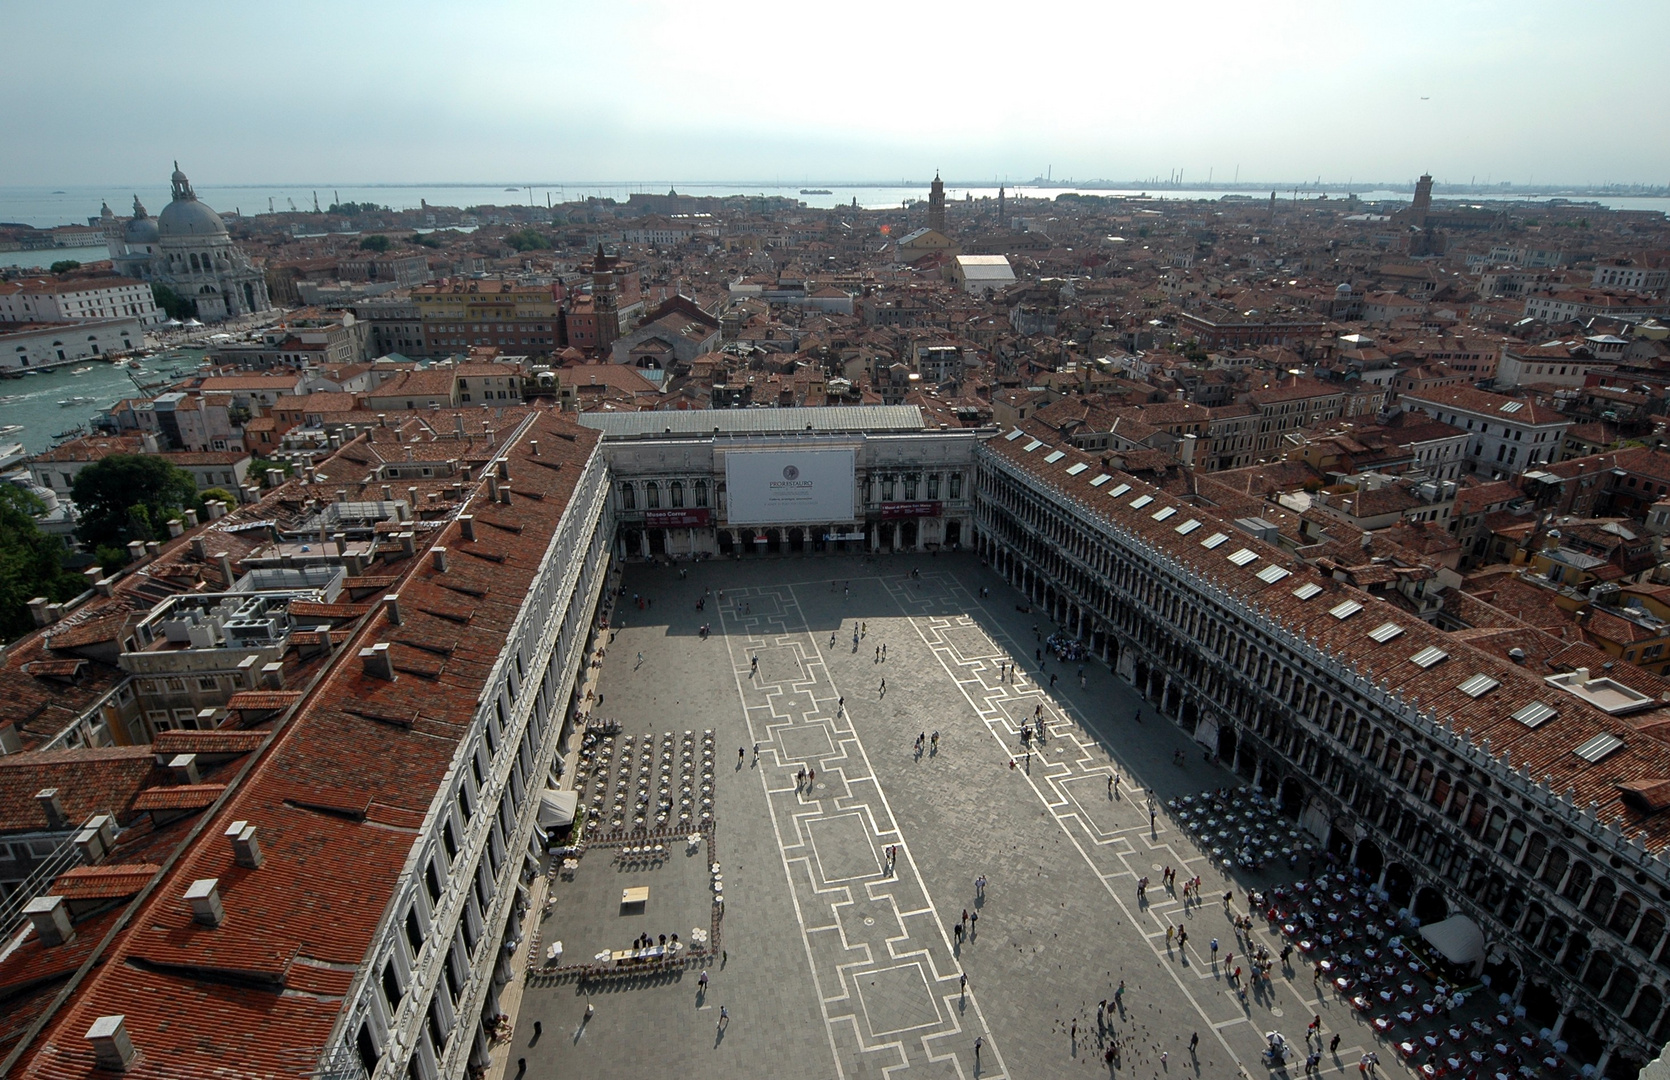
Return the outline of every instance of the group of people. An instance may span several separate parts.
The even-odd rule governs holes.
[[[1059,660],[1068,662],[1082,660],[1088,655],[1086,647],[1083,642],[1076,638],[1070,638],[1060,634],[1052,634],[1045,642],[1045,647]]]

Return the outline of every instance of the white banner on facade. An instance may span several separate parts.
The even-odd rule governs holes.
[[[734,525],[768,525],[851,520],[853,516],[855,456],[851,449],[731,451],[726,454],[726,474],[729,522]]]

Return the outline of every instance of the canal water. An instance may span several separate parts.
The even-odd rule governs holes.
[[[92,430],[93,419],[121,399],[142,396],[133,378],[148,386],[163,380],[168,372],[178,372],[178,379],[194,374],[205,353],[201,347],[173,348],[142,359],[139,370],[97,359],[34,372],[17,379],[0,379],[0,429],[20,424],[21,430],[0,435],[0,447],[21,442],[28,453],[37,453],[50,447],[62,434],[80,426]]]

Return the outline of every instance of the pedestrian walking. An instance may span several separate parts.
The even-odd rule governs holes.
[[[704,968],[700,974],[698,980],[698,985],[699,989],[705,991],[709,984],[709,972]]]
[[[887,645],[884,643],[881,647],[882,659],[884,663],[887,656]]]
[[[1330,1054],[1336,1054],[1341,1040],[1341,1033],[1336,1033],[1330,1041],[1329,1048]]]
[[[959,982],[959,988],[961,992],[966,993],[967,979],[966,971],[960,975]]]
[[[939,732],[936,730],[931,737],[931,747],[936,752],[939,740]]]
[[[757,655],[751,657],[751,672],[757,672],[758,664],[758,658]]]
[[[880,682],[879,692],[880,696],[885,696],[886,686],[886,681],[884,676]]]
[[[746,751],[745,747],[739,747],[738,754],[739,766],[744,762],[746,755]]]
[[[518,1078],[526,1074],[526,1057],[518,1057],[518,1069],[516,1075]]]
[[[977,1036],[974,1045],[974,1052],[977,1059],[984,1044],[983,1036]]]
[[[1215,962],[1219,948],[1219,943],[1217,938],[1211,939],[1209,947],[1212,960]]]
[[[965,924],[968,922],[969,917],[969,913],[967,909],[963,909],[960,921]]]
[[[538,1041],[542,1034],[542,1021],[535,1020],[533,1024],[533,1038],[530,1043]]]
[[[810,788],[815,782],[815,777],[816,775],[815,768],[813,768],[808,770],[808,787]]]
[[[1049,685],[1050,689],[1053,690],[1057,680],[1058,676],[1052,673],[1050,676]]]
[[[879,663],[880,659],[880,646],[878,645],[875,650],[874,661]]]
[[[1195,1054],[1198,1046],[1199,1040],[1198,1032],[1194,1032],[1191,1037],[1189,1044],[1189,1050],[1192,1056]]]
[[[978,916],[978,910],[974,910],[970,916],[970,934],[971,938],[977,928]]]
[[[722,1029],[728,1027],[729,1016],[727,1007],[722,1005],[720,1011],[718,1023],[718,1027]]]
[[[753,745],[753,757],[756,762],[759,757],[760,744],[756,741]]]

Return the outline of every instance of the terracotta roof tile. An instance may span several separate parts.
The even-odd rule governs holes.
[[[140,792],[133,805],[135,810],[140,811],[201,809],[212,804],[225,789],[225,784],[193,784],[148,788]]]

